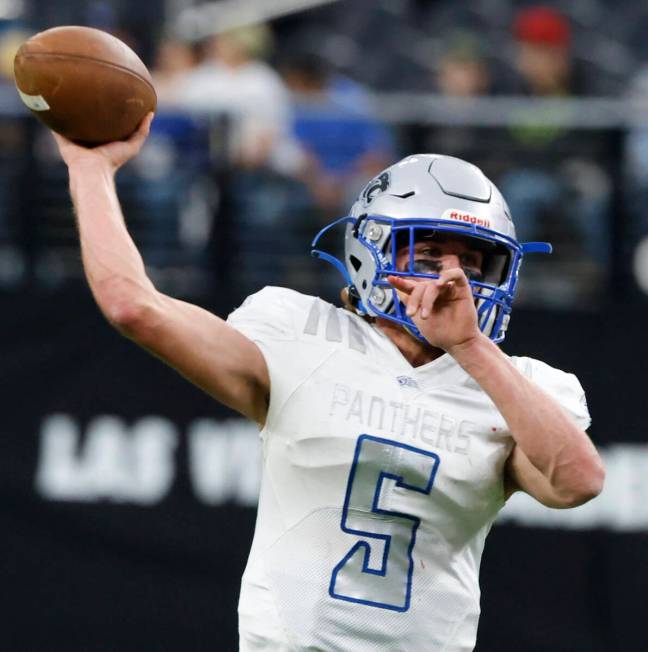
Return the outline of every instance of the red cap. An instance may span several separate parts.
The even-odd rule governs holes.
[[[533,6],[519,12],[515,18],[514,27],[514,34],[517,40],[532,43],[560,46],[565,46],[569,44],[571,39],[571,30],[568,20],[554,9],[543,6]]]

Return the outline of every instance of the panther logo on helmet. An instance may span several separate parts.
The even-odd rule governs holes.
[[[384,192],[389,188],[391,180],[389,171],[385,171],[368,183],[361,195],[365,207],[369,205],[378,195]]]

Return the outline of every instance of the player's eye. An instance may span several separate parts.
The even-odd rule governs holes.
[[[430,274],[439,274],[442,269],[441,261],[427,258],[420,258],[414,260],[413,265],[413,270],[415,273]]]
[[[419,249],[416,253],[418,254],[428,256],[435,258],[439,258],[442,256],[442,252],[439,248],[435,247],[428,247],[430,246]]]

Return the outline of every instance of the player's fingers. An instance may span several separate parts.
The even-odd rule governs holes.
[[[444,286],[450,282],[454,282],[457,287],[464,287],[469,285],[468,280],[464,272],[461,268],[451,268],[453,269],[443,270],[440,274],[435,284],[439,287]]]
[[[154,116],[154,112],[149,112],[142,121],[139,125],[137,129],[131,136],[127,141],[139,145],[141,145],[147,137],[150,131],[150,127]]]
[[[399,301],[403,303],[405,305],[407,305],[409,297],[409,295],[396,289],[395,290],[395,291]]]
[[[410,294],[413,289],[417,286],[416,282],[401,276],[387,275],[387,280],[396,290],[406,294]]]
[[[406,305],[408,304],[409,296],[416,284],[410,280],[402,277],[389,275],[385,278],[395,290],[399,300]]]
[[[422,319],[427,319],[431,314],[433,306],[439,295],[439,287],[433,283],[426,283],[424,292],[421,299],[421,306],[420,315]]]
[[[408,298],[406,306],[406,314],[411,317],[414,316],[419,308],[422,297],[428,284],[426,283],[417,283],[413,290],[411,292]]]
[[[153,120],[155,115],[151,110],[145,117],[140,125],[139,130],[144,130],[145,134],[148,135]]]

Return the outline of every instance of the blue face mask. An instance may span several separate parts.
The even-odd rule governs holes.
[[[436,279],[443,265],[439,259],[414,252],[404,271],[395,267],[398,245],[408,246],[412,252],[418,237],[425,237],[434,232],[442,237],[469,237],[475,239],[476,244],[489,248],[480,269],[462,267],[468,278],[475,299],[479,328],[495,342],[503,341],[518,279],[518,272],[523,255],[527,253],[550,253],[551,247],[546,243],[520,243],[513,238],[488,228],[475,225],[465,226],[448,219],[416,218],[397,218],[372,214],[357,216],[346,216],[323,228],[314,239],[312,254],[334,265],[344,277],[350,293],[356,297],[355,306],[359,313],[385,318],[405,326],[410,333],[425,343],[425,340],[407,314],[404,306],[387,280],[388,275]],[[345,259],[341,260],[317,247],[322,236],[339,225],[346,226]]]

